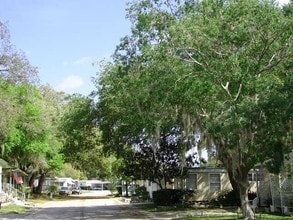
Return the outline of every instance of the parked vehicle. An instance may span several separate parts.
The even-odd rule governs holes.
[[[67,196],[71,194],[72,192],[69,187],[61,187],[59,191],[59,195],[67,195]]]
[[[81,194],[81,192],[82,192],[80,187],[77,187],[72,189],[72,194]]]

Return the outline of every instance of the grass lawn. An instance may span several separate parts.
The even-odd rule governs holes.
[[[46,202],[50,200],[49,196],[46,194],[37,195],[39,194],[34,194],[30,196],[27,200],[27,202],[37,204],[41,204]],[[55,199],[54,196],[53,198]]]
[[[16,214],[23,213],[29,210],[31,208],[27,207],[26,207],[14,204],[9,204],[11,205],[3,206],[1,207],[0,212],[1,213],[14,213]]]
[[[292,214],[291,216],[278,214],[271,214],[263,213],[261,214],[257,214],[258,219],[265,219],[263,220],[269,219],[267,220],[274,219],[290,219],[292,220],[293,218]]]
[[[235,215],[230,215],[224,216],[226,215],[216,216],[206,216],[202,217],[200,216],[196,216],[183,218],[180,220],[193,220],[197,219],[212,220],[232,220],[243,219],[235,213]],[[291,216],[278,214],[258,213],[257,213],[256,216],[256,220],[274,220],[293,219],[293,218],[292,214]]]
[[[185,211],[192,210],[195,208],[191,208],[183,206],[178,205],[176,206],[156,206],[153,204],[144,204],[140,205],[135,205],[138,207],[146,211],[152,212],[156,212],[173,211]]]
[[[237,218],[237,216],[233,217],[234,216],[218,216],[210,217],[206,216],[208,217],[190,217],[182,219],[183,220],[191,220],[198,219],[213,220],[236,220]]]
[[[6,213],[11,213],[18,214],[23,213],[29,210],[32,207],[20,205],[14,204],[13,203],[8,205],[0,207],[0,214],[3,213],[8,214]],[[41,194],[43,195],[33,195],[28,199],[27,200],[28,203],[35,204],[41,204],[51,200],[46,194]],[[58,195],[53,197],[53,200],[64,200],[67,199]]]
[[[183,220],[193,220],[197,219],[212,220],[232,220],[241,219],[241,214],[237,212],[237,207],[229,209],[230,213],[231,214],[227,214],[223,213],[219,215],[214,215],[214,214],[202,216],[200,214],[180,219]],[[138,206],[146,211],[153,212],[159,212],[172,211],[176,212],[185,211],[189,212],[187,211],[193,212],[191,211],[195,209],[193,208],[189,208],[177,206],[161,206],[157,207],[152,204],[148,205]],[[289,219],[293,220],[293,215],[289,216],[287,215],[268,213],[257,213],[256,215],[256,219],[259,220],[276,220]],[[203,210],[208,210],[206,209],[201,209]],[[202,210],[198,209],[196,210]]]
[[[42,195],[36,194],[32,194],[27,200],[27,202],[37,204],[41,204],[50,201],[58,201],[71,200],[75,200],[77,197],[68,196],[64,195],[54,194],[51,198],[49,195],[45,194],[40,194]],[[86,199],[84,198],[79,198],[78,199]]]

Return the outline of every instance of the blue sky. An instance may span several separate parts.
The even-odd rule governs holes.
[[[24,51],[32,65],[38,67],[39,71],[39,75],[42,84],[48,83],[57,90],[61,90],[70,93],[79,93],[87,95],[94,89],[91,78],[96,76],[98,70],[98,66],[93,66],[92,63],[110,57],[122,37],[130,33],[130,22],[125,18],[126,14],[126,4],[127,0],[23,0],[1,0],[0,15],[0,20],[6,24],[10,32],[12,45],[13,43],[18,50]]]
[[[125,18],[126,14],[126,3],[129,0],[1,0],[0,13],[0,20],[6,24],[10,31],[12,44],[14,44],[18,50],[22,50],[26,54],[32,65],[38,67],[39,71],[39,75],[42,84],[49,83],[54,89],[64,91],[68,93],[80,93],[86,95],[95,89],[90,79],[96,76],[98,69],[97,65],[93,66],[92,63],[105,59],[109,59],[120,39],[124,36],[130,33],[130,22]],[[288,0],[283,0],[280,2],[288,2]]]

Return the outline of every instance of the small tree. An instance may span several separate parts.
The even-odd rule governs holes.
[[[173,128],[173,131],[169,133],[163,134],[161,136],[158,144],[153,145],[145,134],[141,136],[139,143],[133,145],[134,150],[132,160],[128,164],[128,168],[136,180],[137,179],[142,179],[151,181],[157,183],[161,189],[166,188],[167,184],[172,184],[175,178],[183,178],[186,174],[186,169],[181,169],[184,167],[189,167],[193,166],[196,161],[192,160],[193,155],[186,157],[181,155],[183,146],[182,141],[177,130]]]

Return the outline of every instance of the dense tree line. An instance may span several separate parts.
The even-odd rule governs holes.
[[[32,187],[36,177],[39,177],[39,184],[37,190],[40,194],[42,190],[42,184],[47,174],[53,171],[57,171],[61,169],[63,165],[63,156],[60,154],[61,144],[57,137],[57,124],[60,111],[60,101],[62,96],[53,90],[48,86],[44,86],[39,84],[37,68],[31,66],[23,53],[18,51],[11,43],[8,28],[0,21],[0,100],[1,104],[0,129],[0,134],[1,138],[0,143],[2,147],[2,157],[9,162],[13,168],[18,168],[28,174],[28,184]]]
[[[93,98],[83,96],[78,94],[72,95],[54,91],[49,85],[40,85],[38,77],[38,69],[32,66],[22,52],[17,50],[10,41],[9,31],[5,24],[0,21],[0,125],[0,143],[2,151],[2,158],[9,162],[13,169],[19,169],[28,175],[27,180],[24,182],[38,193],[42,193],[42,188],[45,178],[55,177],[55,176],[69,174],[67,170],[75,169],[77,172],[71,172],[71,176],[65,177],[75,177],[79,173],[81,178],[100,178],[104,179],[109,178],[116,179],[113,173],[115,158],[110,155],[105,155],[103,151],[103,147],[100,141],[101,132],[97,125],[97,110]],[[38,179],[38,186],[34,188],[34,181]],[[68,165],[64,166],[67,161]]]

